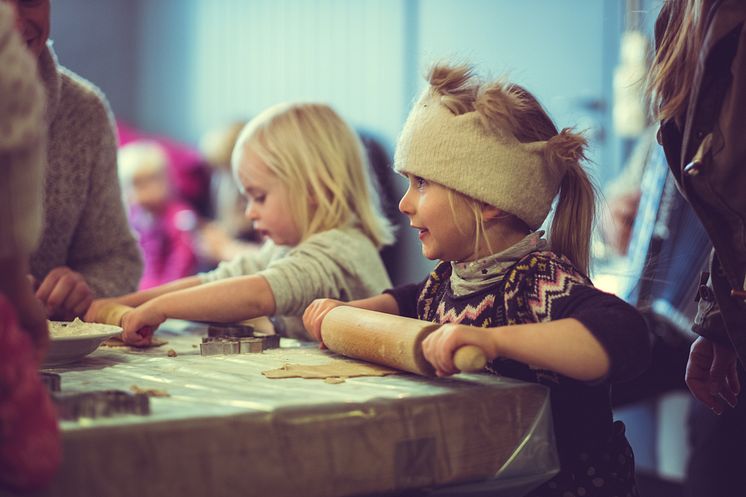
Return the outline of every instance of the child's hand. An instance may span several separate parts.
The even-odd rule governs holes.
[[[422,349],[426,360],[432,364],[438,376],[448,376],[459,372],[455,365],[453,360],[455,352],[461,347],[467,345],[472,345],[481,349],[489,361],[497,357],[497,348],[493,338],[488,329],[450,323],[442,326],[425,338],[422,344]]]
[[[317,341],[322,342],[319,347],[325,348],[322,341],[321,332],[321,324],[326,315],[333,309],[344,304],[343,302],[332,299],[315,299],[306,309],[303,316],[303,323],[305,328],[311,337]]]
[[[152,302],[148,302],[123,315],[122,320],[122,339],[126,344],[138,347],[145,347],[151,344],[152,336],[154,332],[161,323],[166,320],[167,316],[159,310]]]

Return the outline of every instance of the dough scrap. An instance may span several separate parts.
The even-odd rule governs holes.
[[[376,376],[382,376],[402,373],[401,371],[395,370],[387,367],[364,362],[343,360],[334,360],[334,361],[318,365],[314,365],[286,363],[280,368],[261,372],[264,376],[271,379],[294,378],[319,379],[335,379],[327,382],[330,383],[341,383],[344,379],[353,377]]]
[[[130,388],[130,391],[136,394],[144,394],[150,397],[155,397],[159,398],[170,397],[170,394],[165,390],[159,389],[143,388],[133,384]]]

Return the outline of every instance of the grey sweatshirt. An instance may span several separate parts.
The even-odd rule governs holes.
[[[331,298],[346,301],[371,297],[390,287],[391,283],[377,250],[371,241],[357,228],[349,227],[331,230],[313,235],[297,246],[292,248],[278,246],[267,240],[258,253],[246,253],[228,262],[221,263],[213,272],[199,274],[204,283],[231,277],[256,274],[264,277],[271,287],[276,303],[276,312],[280,319],[273,320],[280,326],[282,334],[296,338],[307,338],[300,319],[306,307],[316,298]]]

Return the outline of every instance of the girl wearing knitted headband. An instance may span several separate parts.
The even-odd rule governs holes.
[[[459,346],[476,345],[489,357],[488,372],[548,385],[551,390],[552,407],[562,471],[530,495],[637,495],[632,454],[621,422],[613,423],[609,399],[611,382],[633,378],[645,368],[650,353],[646,325],[636,310],[618,298],[595,289],[588,278],[590,236],[594,213],[594,190],[582,166],[586,139],[566,129],[559,132],[537,100],[521,86],[500,83],[480,84],[466,67],[438,67],[431,72],[427,89],[413,107],[397,145],[394,167],[410,181],[399,207],[418,231],[425,257],[442,261],[422,283],[391,289],[378,296],[346,304],[355,306],[444,324],[423,342],[424,355],[440,376],[457,373],[452,357]],[[341,302],[323,300],[314,302],[304,313],[305,328],[319,341],[322,317]],[[556,197],[557,203],[548,240],[539,229],[546,218]]]

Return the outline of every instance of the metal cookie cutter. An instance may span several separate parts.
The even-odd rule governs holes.
[[[210,337],[203,337],[200,346],[200,351],[201,355],[214,355],[235,354],[239,354],[239,342],[232,338]]]
[[[238,323],[209,323],[208,330],[208,337],[225,338],[229,338],[254,337],[254,327],[250,325]]]
[[[42,383],[47,389],[50,393],[56,392],[60,392],[61,388],[61,376],[55,373],[39,372],[40,378]]]
[[[215,355],[234,354],[261,353],[263,350],[263,339],[255,337],[243,337],[239,338],[229,337],[203,337],[200,346],[200,351],[201,355]]]
[[[149,398],[144,394],[135,394],[118,390],[105,390],[92,392],[75,392],[69,393],[57,392],[52,394],[52,398],[56,406],[60,419],[74,421],[80,418],[93,418],[110,417],[129,414],[146,415],[150,413]]]
[[[268,349],[279,347],[279,335],[270,335],[259,332],[251,325],[236,323],[226,324],[210,323],[208,330],[208,337],[203,338],[200,347],[200,354],[205,355],[260,353]]]

